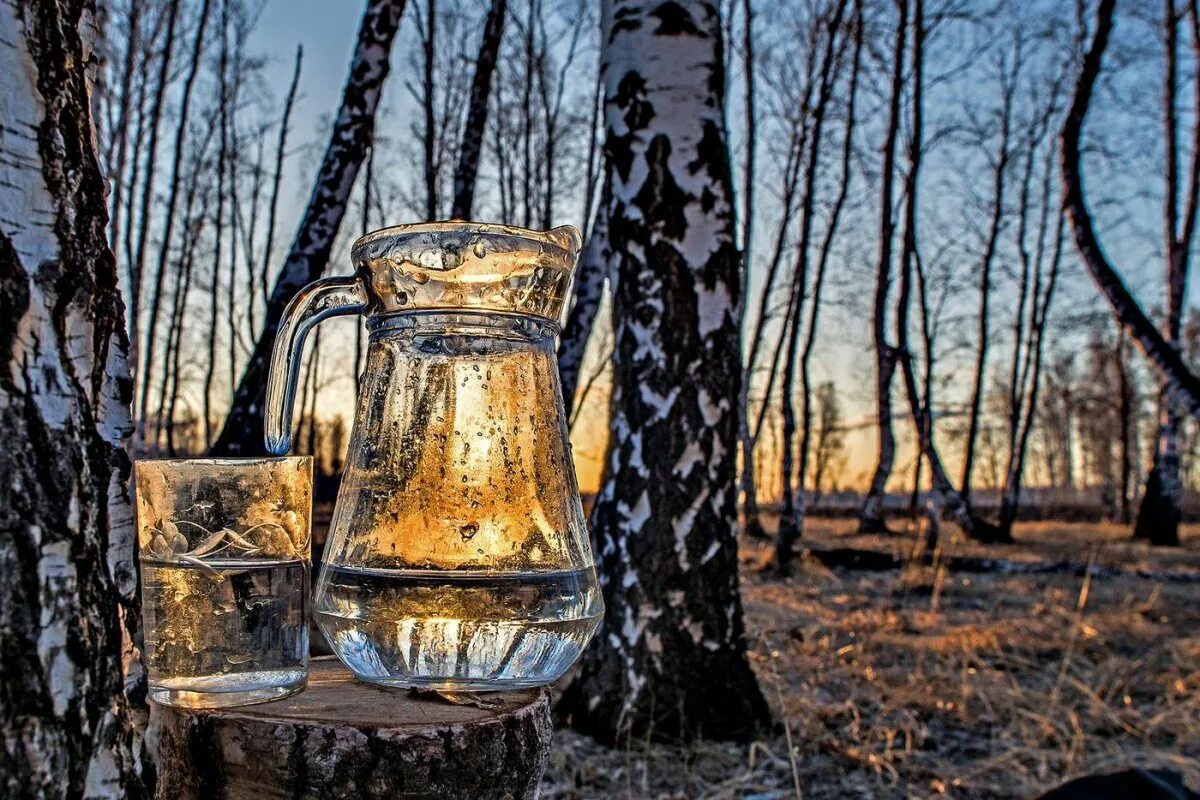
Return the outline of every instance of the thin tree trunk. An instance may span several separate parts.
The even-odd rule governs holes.
[[[603,105],[603,92],[602,73],[599,65],[597,65],[596,87],[593,93],[590,124],[590,136],[588,145],[586,165],[584,209],[582,217],[581,230],[590,238],[594,207],[597,177],[597,173],[603,168],[603,162],[596,164],[597,144],[599,133],[600,112]]]
[[[195,250],[203,232],[205,213],[203,209],[195,222],[196,229],[192,235],[184,254],[181,270],[182,286],[178,291],[173,328],[173,342],[169,342],[167,350],[171,358],[171,382],[169,400],[166,413],[168,455],[174,458],[177,454],[175,434],[178,421],[176,414],[179,399],[181,382],[181,358],[184,327],[183,323],[186,315],[187,302],[192,282]]]
[[[229,155],[226,119],[227,107],[229,103],[227,77],[228,0],[222,0],[220,28],[221,39],[218,63],[218,108],[217,115],[218,145],[216,185],[217,199],[214,227],[214,245],[209,288],[210,289],[208,355],[206,366],[203,401],[204,429],[204,446],[209,447],[213,441],[213,389],[216,377],[219,314],[220,308],[220,284],[226,196],[225,185],[227,161]],[[230,347],[233,348],[232,329]]]
[[[813,112],[811,140],[807,153],[800,223],[801,227],[791,293],[796,297],[790,328],[786,331],[787,341],[781,399],[783,422],[781,485],[782,505],[779,522],[775,561],[778,570],[786,572],[794,555],[794,547],[802,532],[802,506],[797,504],[797,492],[803,492],[807,453],[800,453],[801,468],[798,482],[794,478],[793,469],[796,420],[794,391],[800,331],[802,327],[804,298],[808,285],[809,254],[816,203],[817,182],[826,113],[835,81],[835,67],[845,46],[840,28],[847,0],[838,0],[827,23],[821,26],[827,28],[820,69],[818,98]]]
[[[900,266],[900,279],[895,320],[898,361],[918,442],[918,449],[929,465],[932,490],[931,502],[936,509],[946,508],[967,537],[986,542],[1002,541],[997,528],[975,517],[962,495],[951,484],[934,443],[934,430],[931,404],[923,399],[917,382],[909,340],[909,316],[914,266],[918,263],[917,226],[919,177],[923,151],[924,43],[928,32],[924,22],[924,0],[913,0],[913,38],[912,117],[908,153],[909,168],[906,174],[904,191],[905,203]],[[928,318],[928,307],[922,311]]]
[[[797,517],[799,524],[796,538],[803,534],[803,524],[807,509],[806,477],[811,445],[812,419],[811,359],[815,348],[823,291],[829,258],[849,190],[858,86],[864,36],[861,0],[855,0],[853,22],[854,46],[848,92],[846,119],[842,149],[838,193],[830,213],[819,256],[811,293],[811,305],[804,345],[800,359],[802,401],[800,459],[797,482],[799,507]],[[776,556],[777,569],[787,570],[793,553],[790,548],[784,551],[782,529]],[[814,474],[814,491],[819,494],[821,475]],[[814,147],[818,137],[814,134]]]
[[[156,332],[160,310],[182,176],[181,169],[188,125],[190,121],[190,103],[195,80],[201,68],[204,45],[204,33],[212,0],[203,0],[201,7],[187,72],[182,91],[173,149],[171,175],[168,187],[162,234],[149,311],[144,361],[141,377],[139,425],[142,435],[142,447],[146,444],[146,427],[149,416],[150,390],[156,344]]]
[[[250,191],[250,207],[248,215],[243,215],[239,208],[237,219],[239,229],[243,231],[242,249],[246,263],[246,296],[248,329],[252,337],[257,334],[256,301],[262,285],[265,281],[267,265],[263,264],[260,270],[255,256],[257,227],[262,196],[262,183],[264,171],[265,143],[265,125],[257,131],[257,151]]]
[[[742,187],[743,202],[741,239],[742,243],[742,297],[749,297],[749,278],[753,263],[753,234],[755,167],[757,143],[755,97],[754,16],[752,0],[741,0],[743,15],[743,60],[746,150]],[[762,538],[764,534],[759,516],[753,447],[750,442],[748,388],[752,378],[752,362],[748,359],[743,378],[741,394],[739,398],[739,440],[742,458],[741,486],[746,533],[755,538]],[[744,327],[745,314],[743,309],[741,320]]]
[[[226,175],[225,180],[229,196],[228,277],[226,284],[226,321],[228,356],[228,390],[231,402],[237,379],[237,343],[238,339],[237,306],[238,255],[237,250],[238,230],[237,219],[241,202],[238,184],[238,169],[240,158],[240,146],[236,123],[236,114],[240,89],[240,65],[236,50],[230,52],[226,39],[229,30],[223,30],[221,58],[223,73],[221,82],[223,99],[219,116],[221,128],[221,147],[228,152],[225,161]],[[223,17],[229,0],[223,0]],[[218,236],[217,247],[221,244]]]
[[[606,606],[606,635],[584,654],[581,672],[560,703],[573,725],[609,743],[631,737],[749,739],[761,731],[769,712],[748,664],[737,573],[737,404],[741,371],[737,317],[740,289],[729,156],[723,134],[723,85],[721,19],[715,4],[693,0],[663,6],[648,0],[605,0],[602,13],[605,54],[607,145],[613,163],[609,231],[614,261],[614,387],[608,467],[592,518],[600,558]],[[614,165],[635,163],[643,166],[628,172]]]
[[[981,418],[989,341],[990,305],[992,284],[991,270],[998,244],[1005,212],[1005,187],[1010,157],[1010,136],[1014,98],[1016,90],[1016,75],[1001,74],[1001,101],[998,149],[992,173],[992,208],[986,241],[979,268],[979,300],[978,339],[971,397],[969,402],[968,421],[964,447],[961,490],[964,501],[969,502],[976,447]],[[1019,70],[1019,58],[1014,58],[1013,72]]]
[[[195,252],[203,232],[207,209],[202,208],[194,223],[195,228],[184,254],[181,269],[182,286],[179,290],[175,310],[176,319],[173,328],[173,341],[169,343],[168,349],[171,359],[170,375],[171,379],[170,393],[166,414],[166,437],[168,454],[172,457],[177,456],[176,431],[178,423],[177,412],[181,383],[181,359],[187,301],[190,291],[193,277]]]
[[[887,532],[883,511],[886,488],[895,457],[895,442],[892,424],[891,385],[896,366],[897,353],[887,341],[886,320],[891,274],[892,249],[895,223],[892,208],[896,142],[900,126],[900,106],[903,90],[905,50],[908,16],[908,0],[895,0],[899,13],[893,52],[893,67],[891,77],[891,90],[880,183],[880,211],[879,258],[877,267],[872,328],[876,368],[876,404],[878,439],[877,463],[859,518],[859,532]]]
[[[436,153],[436,90],[435,81],[436,77],[437,29],[437,0],[426,0],[425,9],[425,25],[422,35],[423,63],[422,74],[422,90],[423,122],[422,136],[423,154],[423,174],[425,186],[425,220],[435,220],[438,216]]]
[[[770,303],[786,246],[798,187],[803,152],[807,142],[807,132],[800,129],[806,122],[799,120],[794,122],[787,157],[784,164],[781,218],[777,229],[762,291],[760,295],[758,311],[744,370],[747,380],[742,392],[747,393],[757,362],[767,324],[772,317]],[[754,434],[742,442],[743,449],[752,451],[765,412],[760,412]],[[790,313],[791,293],[789,288],[789,303],[785,308],[785,317]],[[747,397],[746,408],[750,408]]]
[[[163,117],[166,93],[170,80],[170,66],[173,53],[179,6],[179,0],[169,0],[165,12],[167,16],[166,31],[152,101],[148,143],[146,148],[145,167],[134,258],[130,265],[130,295],[133,312],[130,316],[131,344],[130,366],[137,372],[142,338],[139,331],[139,319],[142,308],[141,300],[146,246],[149,234],[156,168],[158,160],[158,139],[160,124]],[[145,422],[140,417],[136,421],[141,426]],[[151,362],[147,361],[144,369],[148,371]],[[152,328],[147,334],[153,338],[154,332]]]
[[[161,381],[153,442],[156,449],[161,442],[168,399],[168,385],[177,383],[178,377],[172,369],[173,363],[178,368],[176,352],[178,333],[183,327],[187,293],[190,288],[191,265],[207,211],[208,193],[204,193],[203,206],[197,213],[196,202],[202,191],[204,162],[214,129],[210,123],[189,169],[183,215],[184,225],[183,238],[176,262],[176,276],[170,308],[171,313],[166,344],[163,351],[160,373]],[[187,276],[187,285],[183,287],[185,268]]]
[[[330,141],[315,181],[312,195],[287,259],[277,278],[265,314],[263,329],[249,357],[224,426],[211,451],[216,455],[256,453],[263,450],[263,397],[270,354],[283,309],[298,289],[320,276],[324,270],[351,191],[367,150],[373,141],[375,113],[388,71],[391,47],[406,0],[368,0],[341,105],[332,130]]]
[[[121,251],[121,216],[124,199],[124,181],[129,149],[129,120],[137,60],[137,53],[140,43],[142,3],[130,3],[128,22],[129,28],[123,62],[121,97],[116,125],[117,143],[116,163],[112,172],[113,191],[111,201],[110,248],[115,255]]]
[[[496,113],[492,114],[493,142],[497,172],[497,190],[500,208],[500,219],[503,224],[512,224],[514,202],[511,198],[509,187],[509,176],[512,170],[504,144],[505,120],[504,89],[505,83],[501,75],[497,75],[495,93]],[[497,64],[498,74],[502,65]]]
[[[1029,300],[1030,307],[1024,361],[1019,374],[1016,365],[1018,353],[1015,347],[1012,380],[1016,386],[1011,402],[1010,441],[1009,456],[1001,499],[998,524],[1001,538],[1009,538],[1018,513],[1023,474],[1030,433],[1036,422],[1043,356],[1045,327],[1057,283],[1062,253],[1064,219],[1060,210],[1055,208],[1052,181],[1055,160],[1052,147],[1046,158],[1042,181],[1036,253],[1032,263],[1033,285]],[[1057,103],[1058,84],[1039,124],[1040,129],[1031,139],[1025,186],[1032,168],[1034,152],[1048,128]],[[1041,278],[1045,253],[1044,244],[1052,210],[1055,222],[1053,250],[1044,289]],[[1023,260],[1028,260],[1027,249],[1024,242],[1028,207],[1027,189],[1023,188],[1018,229],[1019,247]]]
[[[264,302],[269,302],[267,280],[268,266],[272,261],[279,195],[289,129],[290,117],[295,103],[302,66],[303,50],[302,45],[297,45],[296,56],[290,86],[285,100],[279,133],[271,195],[268,211],[268,220],[263,253],[263,264],[261,288]]]
[[[459,159],[454,178],[454,195],[451,215],[458,219],[470,219],[472,211],[478,169],[486,127],[492,79],[501,45],[507,8],[507,0],[492,0],[485,22],[483,34],[476,61],[465,126],[460,147]]]
[[[532,210],[533,206],[532,189],[533,158],[532,153],[533,125],[533,86],[535,71],[535,23],[538,11],[537,0],[528,0],[528,11],[525,29],[524,76],[522,99],[522,196],[523,208],[522,227],[529,228],[532,224]]]
[[[22,133],[0,137],[0,160],[5,166],[0,188],[0,209],[36,209],[37,213],[5,213],[0,221],[0,425],[5,437],[0,462],[0,637],[0,794],[11,798],[147,797],[141,734],[146,714],[144,679],[134,642],[139,636],[135,534],[127,487],[130,465],[125,447],[132,430],[128,350],[117,271],[106,237],[107,216],[104,180],[97,157],[90,109],[97,7],[81,0],[27,0],[0,4],[0,100],[6,130]]]
[[[1122,278],[1109,261],[1096,235],[1084,195],[1080,170],[1080,138],[1112,26],[1115,0],[1100,0],[1096,15],[1096,29],[1081,68],[1070,107],[1061,132],[1060,166],[1062,174],[1065,208],[1080,256],[1092,279],[1109,303],[1116,320],[1126,331],[1164,381],[1165,397],[1192,416],[1200,420],[1200,379],[1188,368],[1180,353],[1157,329],[1130,293]]]
[[[136,118],[132,148],[129,158],[129,179],[125,204],[124,232],[121,238],[122,252],[113,251],[117,258],[123,257],[126,277],[131,290],[135,283],[135,229],[138,188],[142,161],[137,155],[143,151],[147,120],[146,95],[149,82],[150,54],[158,37],[155,30],[145,46],[145,51],[138,63],[137,97],[135,106]],[[136,333],[140,310],[132,303],[127,315],[130,334],[130,351],[129,355],[131,367],[137,360],[138,343]]]
[[[1120,464],[1118,488],[1118,521],[1127,525],[1131,520],[1131,480],[1133,469],[1133,459],[1131,445],[1135,399],[1132,395],[1131,383],[1126,360],[1126,338],[1122,330],[1118,334],[1114,357],[1118,381],[1118,408],[1120,439]]]
[[[1166,190],[1164,194],[1164,233],[1166,256],[1166,315],[1163,336],[1168,345],[1179,351],[1185,290],[1190,262],[1190,253],[1195,226],[1200,162],[1200,121],[1195,121],[1191,177],[1181,231],[1179,216],[1178,114],[1177,110],[1178,52],[1177,29],[1180,19],[1173,0],[1165,0],[1167,58],[1164,91],[1164,117],[1166,161]],[[1153,465],[1146,486],[1134,533],[1135,538],[1145,538],[1155,545],[1178,546],[1183,488],[1180,472],[1180,415],[1176,405],[1170,400],[1165,383],[1160,387],[1159,424],[1156,434]],[[1189,4],[1189,16],[1192,22],[1194,59],[1200,65],[1200,30],[1195,0]],[[1196,97],[1200,100],[1200,87],[1196,87]]]

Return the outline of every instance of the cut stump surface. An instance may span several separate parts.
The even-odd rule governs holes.
[[[152,704],[150,740],[157,766],[157,797],[184,800],[299,798],[505,798],[533,798],[549,757],[552,729],[548,692],[536,690],[480,695],[487,708],[412,697],[402,690],[387,690],[358,682],[333,658],[319,658],[311,662],[308,688],[290,698],[232,709],[192,710]]]

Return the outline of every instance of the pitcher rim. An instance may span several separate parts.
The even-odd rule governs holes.
[[[384,227],[365,234],[356,239],[351,247],[352,258],[363,247],[381,239],[412,235],[443,233],[471,233],[506,236],[526,240],[541,246],[547,246],[558,250],[571,260],[579,256],[583,243],[582,235],[576,227],[568,224],[554,227],[548,230],[540,230],[497,223],[487,223],[452,219],[401,224]]]

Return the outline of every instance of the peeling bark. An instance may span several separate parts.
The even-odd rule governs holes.
[[[672,740],[699,738],[748,739],[761,730],[768,711],[747,661],[737,570],[737,484],[736,451],[740,370],[738,327],[741,297],[729,158],[723,130],[723,45],[719,9],[708,1],[606,0],[603,5],[602,39],[606,93],[606,152],[611,171],[612,204],[608,222],[613,258],[615,344],[611,433],[605,478],[592,516],[606,603],[605,625],[560,706],[575,727],[610,743],[635,735]]]
[[[0,357],[0,427],[6,439],[0,462],[0,629],[0,786],[5,797],[144,797],[139,724],[144,715],[142,671],[134,642],[138,624],[132,511],[127,494],[129,461],[123,447],[132,431],[128,343],[115,263],[105,235],[107,211],[90,116],[90,82],[94,68],[95,4],[78,0],[0,3],[0,69],[6,77],[0,92],[0,116],[7,132],[0,139]]]
[[[211,448],[212,455],[256,454],[264,452],[263,405],[268,362],[283,309],[299,289],[324,273],[334,239],[345,214],[350,193],[374,135],[375,114],[390,66],[390,50],[407,0],[368,0],[338,115],[308,205],[288,257],[278,275],[265,312],[264,325],[242,375],[222,431]]]

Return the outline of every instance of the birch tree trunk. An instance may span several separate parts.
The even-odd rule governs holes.
[[[468,107],[468,112],[460,146],[459,161],[454,175],[452,217],[460,219],[469,219],[471,215],[478,169],[486,127],[491,83],[501,45],[507,8],[507,0],[492,0],[485,22],[483,34],[476,62]]]
[[[737,570],[737,437],[740,358],[738,337],[741,285],[734,229],[730,161],[723,130],[723,43],[718,6],[708,1],[604,0],[602,11],[608,159],[612,172],[609,239],[613,255],[615,345],[611,433],[606,472],[592,520],[600,556],[607,611],[598,645],[586,651],[581,673],[561,702],[573,725],[609,743],[629,735],[671,739],[712,738],[747,739],[761,730],[769,714],[747,660]]]
[[[145,690],[133,640],[138,625],[132,515],[125,488],[130,465],[123,446],[132,431],[128,346],[115,264],[105,236],[107,213],[90,114],[90,82],[94,71],[95,3],[76,0],[0,3],[0,116],[7,132],[0,139],[0,361],[0,423],[5,445],[0,452],[0,654],[0,794],[6,797],[142,797],[140,727],[146,711],[137,699]]]
[[[1182,318],[1200,188],[1200,123],[1196,123],[1191,177],[1180,230],[1178,127],[1178,29],[1181,19],[1173,0],[1165,0],[1165,20],[1167,55],[1164,88],[1164,122],[1166,146],[1166,190],[1164,194],[1164,226],[1166,258],[1166,319],[1163,333],[1167,342],[1178,351],[1180,347]],[[1157,545],[1178,545],[1183,488],[1180,472],[1180,415],[1176,405],[1169,400],[1165,383],[1160,389],[1159,423],[1156,435],[1153,464],[1138,515],[1134,535]],[[1200,63],[1200,22],[1197,18],[1196,1],[1188,3],[1193,32],[1193,52]]]
[[[1080,257],[1096,285],[1108,301],[1118,323],[1136,344],[1158,374],[1161,382],[1160,405],[1168,414],[1184,411],[1200,420],[1200,380],[1188,367],[1175,341],[1158,330],[1126,286],[1122,277],[1108,259],[1096,234],[1086,202],[1080,166],[1080,138],[1113,23],[1115,0],[1101,0],[1097,8],[1095,30],[1090,47],[1084,57],[1071,102],[1060,136],[1060,162],[1063,185],[1063,205],[1072,229]],[[1148,479],[1147,496],[1175,491],[1174,487],[1161,487],[1164,471],[1152,470]],[[1195,221],[1195,200],[1187,214],[1182,241],[1190,243]],[[1156,456],[1159,462],[1178,458],[1177,447]],[[1197,196],[1197,160],[1193,161],[1191,198]],[[1168,292],[1175,275],[1184,274],[1168,263]],[[1157,512],[1152,515],[1158,518],[1157,530],[1163,535],[1162,517]],[[1174,444],[1173,437],[1161,437],[1167,446]],[[1194,27],[1196,23],[1195,7],[1192,3],[1191,14]],[[1168,251],[1169,262],[1174,256],[1172,246]],[[1200,155],[1199,146],[1193,156]],[[1138,527],[1142,526],[1140,511]]]
[[[883,154],[880,187],[880,211],[879,258],[877,267],[872,328],[876,369],[876,402],[878,441],[877,461],[868,492],[859,516],[859,530],[866,533],[887,531],[883,515],[883,503],[895,456],[895,442],[892,420],[891,388],[897,360],[896,350],[887,340],[886,327],[888,298],[891,282],[891,265],[894,229],[893,196],[895,151],[900,125],[900,106],[903,92],[905,49],[908,14],[908,0],[895,0],[899,13],[895,38],[888,117]]]
[[[264,325],[242,375],[222,431],[210,451],[215,455],[253,454],[263,452],[263,403],[268,363],[283,309],[300,288],[319,277],[324,271],[360,167],[374,136],[375,113],[390,66],[390,50],[407,0],[368,0],[338,115],[308,205],[287,258],[275,282],[265,313]]]
[[[742,188],[743,197],[741,227],[743,273],[742,294],[745,299],[749,297],[749,276],[753,266],[754,196],[757,137],[754,36],[754,12],[752,0],[740,0],[743,16],[743,36],[744,116],[746,147]],[[755,538],[763,538],[765,534],[759,517],[754,450],[750,435],[749,408],[749,385],[753,377],[753,358],[747,356],[739,402],[739,442],[742,460],[740,487],[743,498],[743,511],[746,533]],[[745,313],[741,317],[744,335]],[[770,289],[768,285],[764,295],[769,297]]]
[[[158,139],[161,121],[163,117],[166,94],[171,78],[171,67],[177,23],[179,14],[179,0],[169,0],[164,11],[167,16],[165,39],[158,65],[158,74],[151,102],[152,106],[148,143],[146,148],[145,167],[134,258],[129,265],[131,280],[130,292],[131,312],[129,316],[131,347],[131,365],[136,372],[142,341],[140,322],[146,244],[150,234],[156,168],[158,161]],[[154,332],[150,330],[148,335],[153,336]]]

